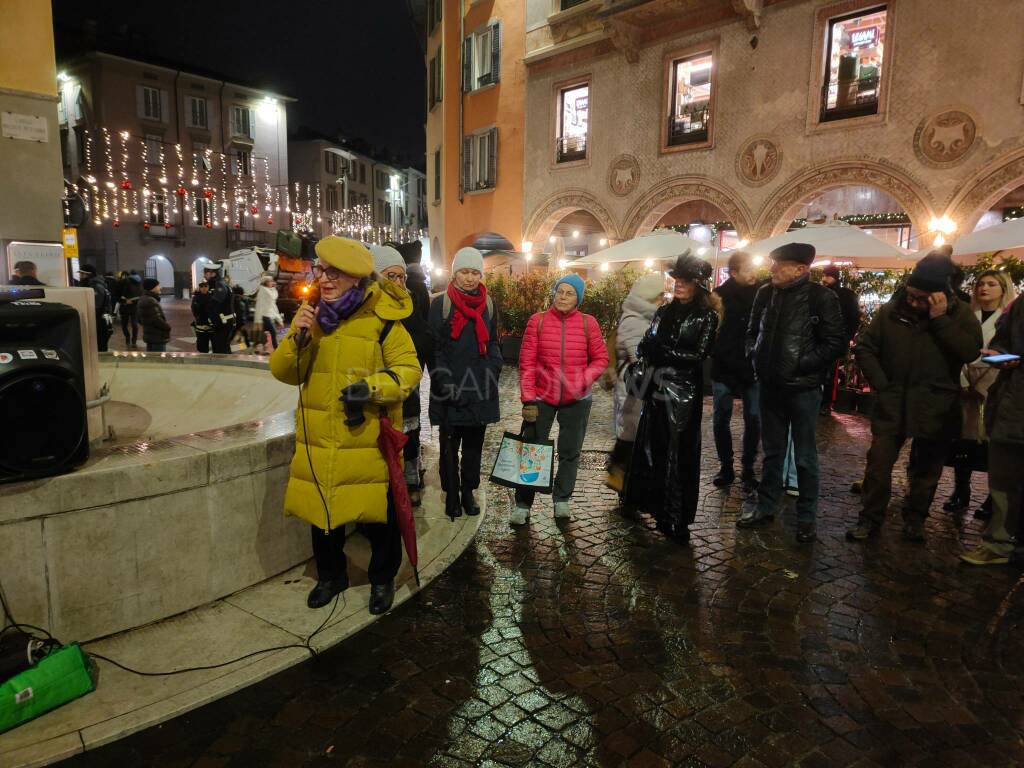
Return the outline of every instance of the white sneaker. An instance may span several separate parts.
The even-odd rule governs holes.
[[[525,507],[515,506],[510,514],[509,521],[511,525],[518,526],[524,525],[527,523],[529,516],[529,509]]]
[[[569,503],[568,501],[559,501],[554,503],[554,519],[563,519],[568,520],[572,518],[572,514]]]

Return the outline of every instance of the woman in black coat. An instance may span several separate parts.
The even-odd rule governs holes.
[[[703,400],[703,363],[710,353],[717,333],[721,303],[717,296],[708,292],[698,281],[707,279],[712,272],[710,263],[686,253],[679,257],[670,275],[676,279],[673,301],[660,308],[638,349],[639,359],[645,371],[646,391],[632,460],[626,481],[625,498],[628,504],[655,514],[659,530],[679,543],[689,542],[689,525],[695,520],[699,491],[701,448],[701,420]]]
[[[502,363],[497,323],[497,311],[482,282],[483,258],[475,248],[464,248],[457,253],[452,269],[452,280],[445,294],[434,299],[430,306],[429,324],[433,341],[431,361],[428,366],[431,384],[429,418],[432,425],[440,428],[440,476],[442,488],[446,493],[446,514],[453,519],[463,514],[479,515],[479,507],[473,492],[479,487],[483,445],[486,426],[499,421],[498,384]]]

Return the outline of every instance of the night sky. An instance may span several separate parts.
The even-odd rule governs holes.
[[[207,71],[298,99],[287,107],[290,133],[303,126],[331,136],[339,132],[351,139],[361,138],[384,152],[402,157],[421,167],[424,161],[425,68],[422,50],[423,0],[291,0],[287,2],[216,0],[157,3],[119,0],[52,0],[58,59],[87,47],[144,59],[147,54]],[[87,20],[95,21],[96,43],[85,32]]]

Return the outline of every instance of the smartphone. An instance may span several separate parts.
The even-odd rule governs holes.
[[[1020,356],[1013,354],[997,354],[999,355],[994,355],[983,357],[981,361],[989,364],[996,365],[1017,360],[1020,360]]]

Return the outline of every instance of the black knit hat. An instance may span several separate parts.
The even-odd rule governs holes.
[[[90,264],[79,264],[78,272],[82,273],[86,273],[94,276],[98,273],[96,267]]]
[[[951,258],[953,247],[946,245],[929,252],[917,263],[907,281],[908,286],[930,292],[938,292],[946,290],[950,287],[950,279],[957,269]]]
[[[159,285],[159,281],[154,278],[145,278],[142,283],[142,286],[145,291],[151,291]]]
[[[805,243],[799,243],[796,242],[783,245],[773,250],[768,256],[775,261],[790,261],[810,266],[816,256],[816,251],[813,245]]]
[[[712,266],[706,261],[700,258],[693,256],[688,250],[678,257],[676,263],[669,273],[671,277],[679,279],[684,279],[697,281],[704,280],[710,277],[712,273]]]

